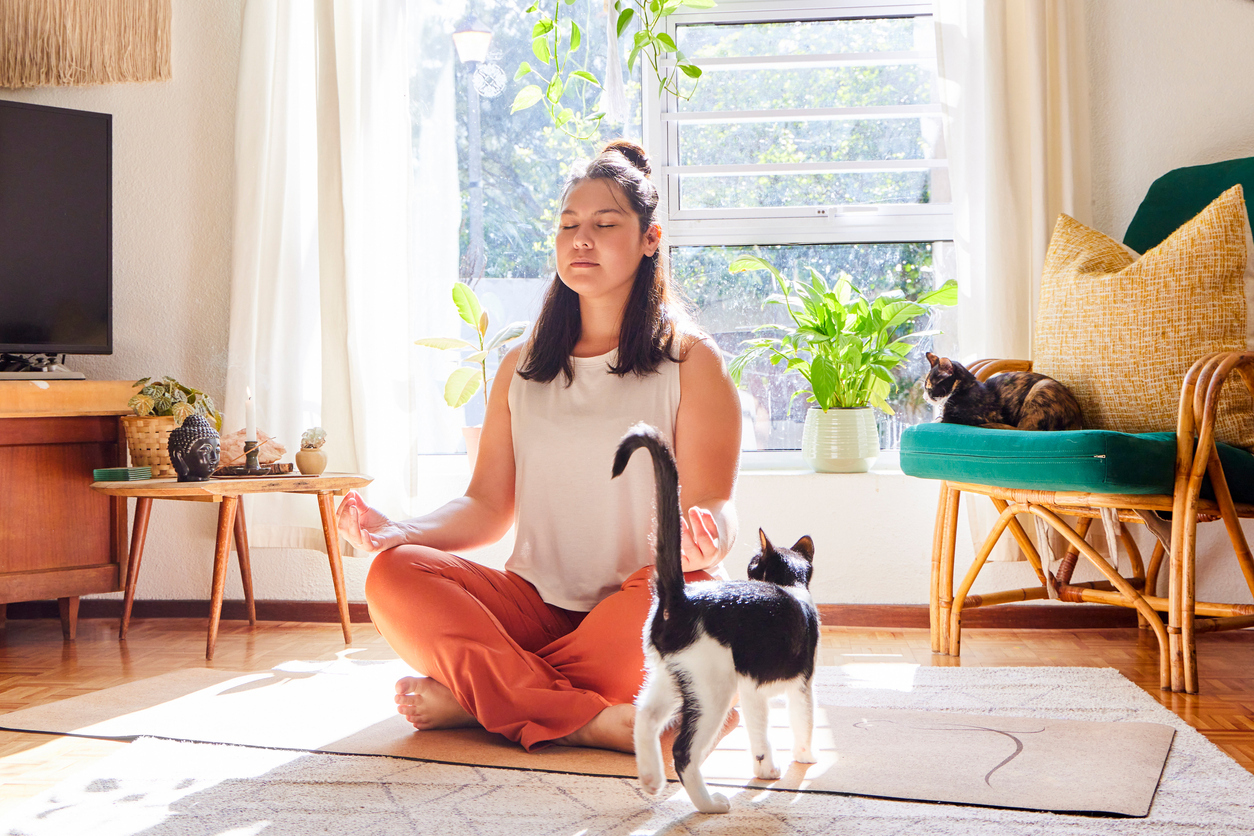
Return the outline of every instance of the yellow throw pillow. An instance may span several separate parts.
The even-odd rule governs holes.
[[[1062,214],[1057,223],[1045,261],[1034,345],[1034,370],[1057,379],[1072,389],[1083,410],[1085,427],[1126,432],[1175,431],[1183,376],[1199,357],[1217,351],[1254,349],[1254,246],[1241,185],[1232,187],[1162,243],[1140,256],[1112,239]],[[1241,381],[1234,375],[1225,388],[1216,425],[1217,439],[1242,447],[1254,447],[1254,406]]]

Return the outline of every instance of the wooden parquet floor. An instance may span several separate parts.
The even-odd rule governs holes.
[[[264,622],[255,630],[240,622],[223,622],[213,663],[204,661],[206,622],[201,619],[150,619],[133,621],[125,644],[117,640],[117,620],[81,619],[76,642],[62,642],[59,620],[9,620],[0,630],[0,713],[59,700],[180,669],[204,667],[226,670],[265,670],[283,661],[330,659],[347,652],[353,659],[389,659],[395,657],[370,624],[355,624],[354,646],[345,649],[338,624]],[[1254,630],[1199,635],[1200,696],[1175,695],[1158,691],[1157,648],[1152,635],[1133,629],[1049,630],[964,629],[961,661],[931,655],[927,629],[824,628],[820,664],[898,664],[984,666],[1091,666],[1114,667],[1211,740],[1244,767],[1254,773]],[[0,813],[62,780],[86,762],[103,757],[128,744],[58,736],[0,732]]]

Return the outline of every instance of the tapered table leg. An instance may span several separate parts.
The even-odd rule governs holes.
[[[209,628],[206,653],[206,658],[211,661],[214,655],[225,588],[225,582],[236,508],[238,504],[238,496],[224,495],[221,500],[218,520]]]
[[[318,492],[318,501],[337,602],[345,643],[351,645],[351,635],[350,618],[344,583],[337,522],[332,494],[328,492]]]
[[[58,598],[58,600],[64,639],[74,641],[76,637],[76,633],[80,600],[78,596]]]
[[[135,515],[128,559],[123,612],[120,624],[119,638],[125,640],[128,632],[135,592],[153,500],[149,497],[139,497],[136,501]]]
[[[245,517],[244,504],[241,499],[236,508],[234,527],[234,538],[249,622],[251,626],[256,626],[257,622],[251,572],[250,556]]]

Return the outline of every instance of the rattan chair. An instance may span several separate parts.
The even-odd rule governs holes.
[[[1141,626],[1154,632],[1160,647],[1160,685],[1164,690],[1198,693],[1195,634],[1254,626],[1254,604],[1197,601],[1195,593],[1197,522],[1222,520],[1250,593],[1254,598],[1254,560],[1239,520],[1254,517],[1254,454],[1214,440],[1217,405],[1225,384],[1246,388],[1254,398],[1254,351],[1229,351],[1197,358],[1181,385],[1176,432],[1131,434],[1100,430],[1036,433],[935,424],[910,428],[902,436],[901,467],[909,475],[942,480],[934,533],[930,591],[931,642],[934,654],[960,655],[962,613],[973,608],[1049,598],[1135,608]],[[1253,159],[1196,169],[1205,176],[1190,178],[1188,170],[1178,170],[1156,182],[1124,240],[1140,253],[1152,247],[1232,183],[1245,181],[1246,195],[1254,195]],[[954,590],[955,542],[962,494],[989,496],[999,515],[964,578]],[[1008,530],[1026,557],[1039,583],[1034,586],[985,594],[970,594],[993,549]],[[1060,533],[1068,548],[1057,562],[1037,551],[1017,516],[1031,515],[1041,544],[1050,530]],[[1085,539],[1094,521],[1100,519],[1109,555],[1126,554],[1128,571],[1121,573]],[[1032,369],[1028,361],[984,360],[970,366],[981,381],[1001,372]],[[1148,525],[1156,543],[1147,565],[1125,525]],[[1102,580],[1077,583],[1071,578],[1081,556],[1097,570]],[[1174,202],[1163,194],[1178,193],[1181,181],[1197,186],[1197,192]],[[1167,596],[1160,595],[1160,574],[1167,568]]]

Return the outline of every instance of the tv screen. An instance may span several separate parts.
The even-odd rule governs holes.
[[[108,354],[112,351],[111,154],[111,115],[0,100],[0,352],[20,354]]]

